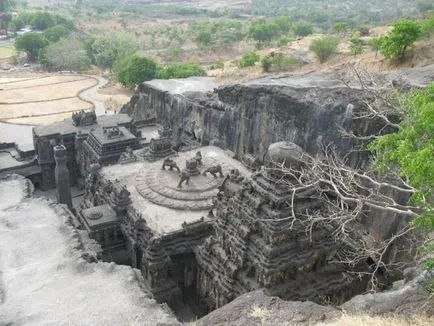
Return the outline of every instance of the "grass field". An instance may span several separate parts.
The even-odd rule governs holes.
[[[44,75],[30,74],[27,76],[0,76],[0,121],[5,121],[10,123],[35,124],[44,124],[65,119],[70,116],[73,111],[92,109],[93,105],[80,99],[77,94],[84,90],[97,84],[96,80],[87,76],[73,75]]]
[[[5,59],[11,57],[15,52],[13,48],[7,47],[0,47],[0,59]]]
[[[25,87],[20,87],[12,89],[0,91],[1,97],[0,104],[27,103],[41,101],[49,101],[75,97],[79,91],[97,84],[96,80],[89,78],[86,79],[70,81],[63,83],[44,84],[44,80],[36,79],[28,82]],[[37,84],[42,80],[42,85]],[[28,86],[29,82],[34,86]]]

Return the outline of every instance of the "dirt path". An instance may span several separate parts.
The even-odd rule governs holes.
[[[30,124],[19,124],[0,122],[0,142],[15,142],[23,148],[29,148],[33,147],[32,128],[33,130],[34,125]],[[80,92],[78,95],[79,98],[93,105],[95,109],[97,115],[105,114],[106,109],[104,103],[96,99],[92,95],[93,91],[97,91],[101,87],[107,84],[107,79],[97,76],[87,76],[96,80],[97,84],[91,87]],[[111,112],[107,112],[107,114],[111,114]]]
[[[108,82],[108,80],[102,77],[98,76],[89,76],[97,81],[97,84],[94,86],[79,93],[78,97],[84,101],[92,103],[94,107],[94,109],[97,115],[110,114],[112,114],[112,112],[106,110],[105,103],[97,99],[93,96],[93,92],[95,92],[102,87],[104,87]]]

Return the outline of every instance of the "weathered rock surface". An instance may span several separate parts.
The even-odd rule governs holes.
[[[320,321],[325,318],[329,319],[339,317],[341,312],[331,307],[323,306],[308,301],[304,302],[294,301],[284,301],[276,297],[271,297],[267,296],[261,291],[254,291],[241,296],[225,306],[212,312],[208,315],[196,322],[195,326],[206,326],[211,325],[218,326],[231,325],[229,326],[260,325],[306,325],[313,324]]]
[[[374,294],[359,295],[339,307],[322,306],[308,301],[303,302],[297,301],[283,301],[278,298],[265,295],[263,291],[255,291],[242,295],[230,303],[202,318],[194,325],[198,326],[213,325],[218,326],[229,325],[233,326],[242,325],[311,325],[341,317],[344,313],[352,315],[421,315],[425,314],[434,316],[434,297],[427,291],[425,278],[420,276],[414,280],[400,286],[397,289]]]
[[[381,127],[375,123],[364,121],[354,121],[350,119],[350,113],[363,105],[362,91],[348,88],[339,78],[351,78],[354,85],[354,76],[346,76],[342,72],[310,73],[302,75],[290,76],[266,77],[239,84],[217,87],[213,79],[208,77],[198,77],[179,80],[155,80],[141,84],[129,103],[125,105],[121,112],[130,114],[136,122],[155,118],[160,122],[169,121],[177,138],[188,137],[196,138],[204,144],[217,141],[222,148],[231,150],[240,158],[247,153],[262,157],[271,143],[284,140],[294,142],[311,154],[318,152],[323,144],[333,143],[340,152],[347,153],[354,144],[348,139],[340,137],[339,126],[356,130],[363,134],[368,134]],[[396,80],[405,81],[406,85],[417,87],[424,85],[433,80],[434,65],[426,67],[393,72],[380,78],[381,84],[391,86]],[[353,158],[353,163],[362,162],[367,156],[363,154]]]
[[[426,281],[424,276],[420,276],[412,281],[401,285],[396,290],[388,291],[380,293],[360,295],[356,296],[341,306],[341,308],[349,313],[356,314],[360,314],[364,313],[372,315],[379,315],[392,313],[395,314],[405,314],[426,313],[432,316],[434,315],[434,296],[427,291]]]
[[[183,82],[175,81],[153,81],[140,85],[137,92],[129,103],[123,108],[122,112],[128,113],[137,121],[155,115],[158,121],[169,120],[171,127],[175,126],[179,129],[174,131],[177,137],[188,135],[195,137],[205,143],[218,139],[221,147],[232,151],[240,157],[247,152],[262,157],[271,143],[283,140],[293,141],[310,153],[316,153],[320,148],[322,143],[334,143],[342,151],[347,152],[351,146],[350,140],[341,138],[338,127],[343,124],[352,124],[348,119],[348,114],[361,105],[360,92],[349,89],[341,82],[332,76],[316,74],[309,74],[304,76],[275,78],[269,77],[246,83],[219,87],[212,92],[213,84],[209,78],[204,79],[198,92],[198,79]]]
[[[359,130],[363,133],[368,134],[381,126],[363,121],[351,121],[349,117],[351,112],[358,109],[363,103],[360,90],[349,89],[340,79],[348,77],[354,86],[357,86],[356,78],[339,71],[327,73],[309,73],[302,75],[271,77],[266,77],[239,84],[217,87],[213,79],[208,77],[198,77],[176,80],[155,80],[141,84],[129,103],[125,105],[121,112],[128,113],[136,122],[156,117],[158,121],[168,120],[172,127],[176,126],[175,134],[178,138],[187,135],[197,138],[206,144],[217,140],[221,147],[231,150],[240,157],[247,152],[261,158],[271,143],[284,140],[294,142],[311,154],[317,153],[322,144],[334,143],[338,150],[347,153],[353,145],[348,139],[343,139],[339,131],[340,126]],[[434,64],[426,67],[410,69],[394,72],[381,76],[373,86],[390,86],[399,80],[399,85],[403,82],[411,87],[420,87],[434,80]]]

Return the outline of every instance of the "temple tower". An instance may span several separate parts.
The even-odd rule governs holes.
[[[57,199],[58,203],[62,204],[66,204],[72,210],[72,199],[70,187],[69,182],[69,172],[67,166],[67,148],[63,145],[59,145],[54,147],[54,156],[56,164],[55,169],[55,178],[57,190]]]

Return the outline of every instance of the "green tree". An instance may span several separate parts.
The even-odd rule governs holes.
[[[51,44],[42,51],[41,51],[39,60],[48,70],[53,71],[69,70],[78,71],[83,71],[89,68],[90,64],[90,61],[83,47],[83,43],[74,39],[60,39],[58,42]]]
[[[88,55],[92,63],[96,65],[101,68],[112,68],[115,62],[121,58],[132,54],[137,50],[137,46],[133,42],[121,35],[99,35],[88,39],[85,42],[85,48]]]
[[[198,64],[191,63],[189,64],[172,64],[162,69],[158,72],[157,77],[161,79],[184,78],[195,76],[205,76],[206,74],[205,70]]]
[[[56,25],[56,17],[48,12],[36,12],[38,13],[34,13],[30,21],[30,25],[34,28],[38,30],[44,30],[55,25]]]
[[[327,36],[325,36],[314,40],[310,43],[309,50],[315,53],[319,59],[321,63],[325,62],[326,60],[337,53],[338,45],[339,45],[339,41],[340,40],[335,37]]]
[[[12,15],[10,12],[15,6],[15,1],[11,0],[0,0],[0,29],[5,29],[7,34],[7,31],[9,27],[9,25],[12,20]]]
[[[271,41],[274,37],[278,36],[280,32],[280,28],[278,24],[272,22],[268,22],[263,19],[258,19],[260,20],[255,20],[251,23],[249,27],[248,33],[248,37],[259,42]]]
[[[291,18],[288,16],[278,16],[272,19],[272,23],[274,23],[278,25],[282,33],[282,34],[286,34],[290,31],[291,25]]]
[[[131,54],[133,55],[126,56],[117,61],[114,67],[114,71],[117,79],[120,83],[129,88],[132,88],[141,83],[145,81],[153,79],[157,76],[158,66],[155,60],[151,58],[138,56],[137,54]]]
[[[417,40],[421,38],[422,34],[422,27],[420,23],[412,20],[405,19],[395,22],[391,31],[387,35],[382,38],[380,50],[383,55],[387,58],[393,60],[400,61],[405,60],[408,49],[412,48]]]
[[[207,45],[211,43],[212,39],[212,35],[209,31],[205,30],[200,30],[197,35],[196,37],[196,41],[201,44]]]
[[[425,89],[412,92],[405,102],[402,121],[397,126],[397,132],[381,136],[369,144],[368,149],[375,153],[374,169],[379,172],[385,172],[390,169],[397,170],[402,177],[414,188],[414,193],[411,199],[412,204],[419,207],[421,214],[411,223],[427,234],[434,231],[434,172],[434,83],[430,83]],[[432,238],[426,247],[431,253],[431,258],[427,262],[428,268],[434,268],[434,259],[432,255],[434,251],[434,244]]]
[[[381,48],[382,38],[373,38],[369,40],[368,43],[372,48],[374,51],[375,49],[376,57],[378,54],[378,52]]]
[[[334,31],[338,33],[338,34],[343,33],[348,29],[348,23],[344,22],[340,22],[338,23],[334,23],[332,27]]]
[[[62,25],[56,25],[54,26],[46,29],[43,33],[44,37],[49,41],[53,43],[57,42],[58,41],[62,38],[68,37],[67,36],[71,33]]]
[[[297,23],[292,26],[292,28],[296,36],[301,36],[301,37],[309,35],[313,33],[313,28],[311,24],[303,23]]]
[[[277,40],[276,46],[277,45],[279,47],[285,46],[286,45],[293,40],[289,37],[287,36],[283,36],[281,37]]]
[[[30,60],[35,61],[38,57],[40,50],[45,48],[49,43],[44,36],[38,33],[30,32],[17,37],[15,40],[14,47],[19,51],[23,51],[27,53]]]
[[[350,42],[350,47],[349,45],[350,53],[354,56],[356,56],[363,53],[363,49],[362,44],[359,38],[360,36],[360,32],[356,31],[352,36]]]
[[[244,53],[238,63],[238,67],[243,68],[251,66],[254,66],[256,62],[260,61],[260,57],[257,53],[253,52],[247,52],[245,53]]]

